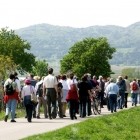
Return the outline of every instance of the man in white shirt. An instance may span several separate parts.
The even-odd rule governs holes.
[[[117,97],[119,94],[119,88],[117,84],[113,82],[113,81],[112,77],[110,80],[110,84],[107,86],[105,91],[106,95],[109,99],[109,101],[111,113],[113,113],[113,109],[115,113],[116,111],[117,101]]]
[[[53,69],[51,68],[49,68],[48,73],[49,73],[48,76],[45,77],[43,83],[43,96],[47,95],[45,96],[47,96],[47,100],[48,110],[49,119],[56,118],[56,98],[58,98],[58,83],[56,77],[52,75],[53,71]],[[52,109],[51,107],[52,104]],[[46,93],[45,91],[46,89]]]

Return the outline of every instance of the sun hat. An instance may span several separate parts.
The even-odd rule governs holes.
[[[25,81],[23,81],[27,84],[30,84],[31,83],[30,79],[25,79]]]

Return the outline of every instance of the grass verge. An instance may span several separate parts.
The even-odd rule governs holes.
[[[52,140],[139,140],[140,138],[140,132],[139,134],[140,128],[140,107],[133,107],[133,108],[109,115],[103,116],[98,117],[93,119],[89,119],[83,122],[76,124],[71,125],[54,131],[37,135],[32,136],[22,139],[23,140],[45,140],[43,139]]]

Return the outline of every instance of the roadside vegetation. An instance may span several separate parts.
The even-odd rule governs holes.
[[[93,119],[89,119],[83,122],[76,124],[71,125],[48,133],[44,133],[42,134],[36,135],[22,139],[23,140],[45,140],[43,139],[52,140],[139,140],[140,138],[140,132],[139,134],[140,126],[140,120],[139,122],[140,114],[140,107],[134,107],[128,110],[125,110],[112,114],[99,117]]]

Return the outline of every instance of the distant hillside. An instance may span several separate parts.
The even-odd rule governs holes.
[[[63,56],[68,53],[69,48],[75,43],[85,38],[91,37],[95,38],[102,37],[107,37],[110,44],[112,46],[116,48],[117,48],[118,53],[114,54],[114,58],[109,62],[112,64],[117,64],[117,65],[121,64],[130,65],[130,64],[135,65],[140,65],[140,60],[138,59],[139,55],[140,43],[140,22],[131,25],[125,28],[117,26],[110,25],[106,26],[93,26],[85,28],[77,28],[67,27],[57,26],[46,24],[40,24],[32,26],[31,26],[14,31],[24,39],[31,43],[32,49],[31,47],[31,52],[40,59],[45,58],[49,62],[51,62],[62,59]]]

